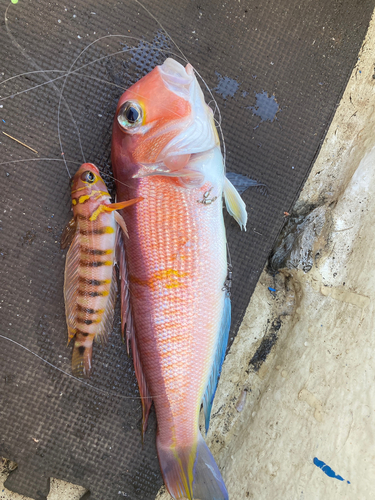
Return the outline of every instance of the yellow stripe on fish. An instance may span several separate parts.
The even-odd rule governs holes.
[[[116,231],[119,226],[118,241],[122,241],[119,231],[126,231],[125,223],[120,215],[116,211],[134,203],[140,199],[114,204],[110,204],[110,195],[96,167],[91,164],[83,164],[72,180],[71,190],[74,221],[69,223],[61,238],[65,245],[71,243],[66,260],[64,291],[69,340],[74,337],[74,344],[72,358],[72,371],[77,376],[89,376],[92,368],[92,346],[94,338],[105,340],[112,327],[117,288],[114,264],[116,257]],[[124,259],[124,252],[120,258]]]

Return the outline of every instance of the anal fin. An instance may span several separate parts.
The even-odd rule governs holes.
[[[224,301],[224,306],[220,328],[220,331],[218,339],[211,373],[203,399],[203,406],[205,417],[205,430],[207,435],[209,427],[210,418],[212,406],[225,355],[231,322],[231,304],[229,296],[226,293]]]

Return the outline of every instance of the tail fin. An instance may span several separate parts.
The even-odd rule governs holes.
[[[174,499],[203,500],[228,500],[228,494],[224,482],[217,465],[209,449],[199,432],[198,441],[190,447],[182,448],[166,448],[162,447],[157,438],[157,448],[161,470],[163,475],[164,481],[169,492]]]
[[[75,340],[72,356],[72,372],[74,376],[87,378],[90,376],[92,368],[92,342],[88,346],[87,343],[83,346],[82,342]]]

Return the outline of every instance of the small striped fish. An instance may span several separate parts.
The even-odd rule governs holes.
[[[138,202],[141,198],[119,203],[111,204],[108,190],[98,170],[93,164],[85,163],[78,170],[71,182],[71,190],[73,217],[64,230],[61,240],[62,249],[70,245],[66,259],[64,289],[65,307],[69,341],[74,338],[74,345],[72,357],[72,372],[77,376],[89,377],[92,369],[92,345],[94,339],[105,340],[112,326],[117,290],[116,270],[114,264],[119,260],[120,270],[125,270],[125,254],[123,250],[123,234],[127,235],[126,225],[122,217],[117,211]]]

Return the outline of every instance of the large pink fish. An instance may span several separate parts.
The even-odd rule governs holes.
[[[144,201],[127,209],[124,215],[130,237],[126,242],[133,323],[127,323],[127,332],[131,345],[143,406],[143,432],[146,428],[148,415],[153,399],[157,417],[157,449],[164,481],[172,497],[205,500],[223,500],[228,498],[226,487],[213,457],[201,435],[198,422],[201,403],[204,407],[206,427],[208,431],[211,408],[227,344],[231,310],[227,277],[226,240],[222,209],[223,193],[229,211],[242,226],[246,226],[246,210],[243,201],[226,177],[212,110],[207,106],[191,65],[184,67],[173,59],[167,59],[163,65],[157,67],[125,92],[119,100],[113,129],[112,162],[117,184],[118,201],[143,196]],[[122,297],[128,297],[125,289]]]

